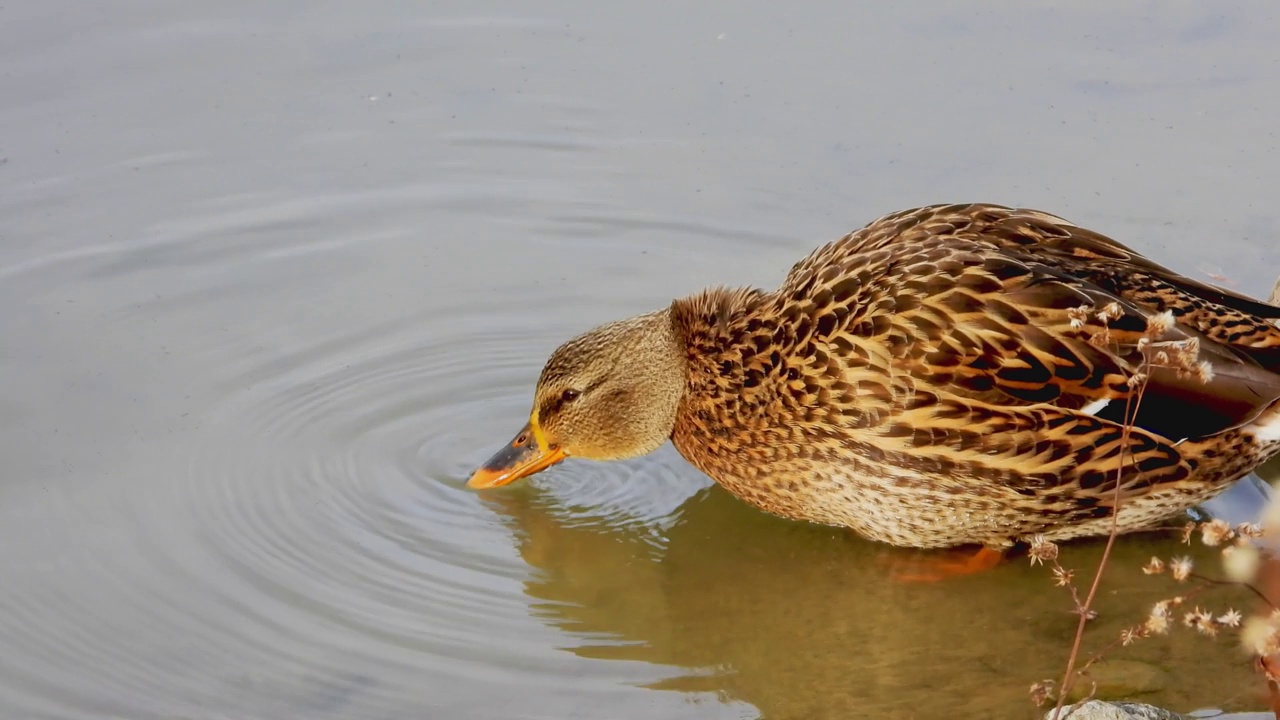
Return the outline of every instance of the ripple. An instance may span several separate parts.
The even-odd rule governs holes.
[[[156,482],[110,483],[64,499],[55,514],[63,518],[102,516],[125,518],[113,546],[68,543],[63,562],[89,571],[52,576],[47,595],[0,593],[0,641],[25,661],[7,675],[6,701],[22,712],[57,711],[142,717],[214,706],[231,717],[354,715],[353,709],[422,707],[420,676],[484,686],[498,672],[506,687],[581,692],[586,675],[550,640],[558,631],[536,618],[525,590],[531,567],[520,558],[507,521],[483,496],[464,487],[466,475],[521,424],[546,347],[555,328],[509,329],[451,321],[460,312],[484,313],[483,302],[440,307],[305,345],[258,353],[224,365],[216,401],[195,410],[198,433],[160,454],[170,471]],[[510,495],[548,508],[572,526],[644,528],[659,546],[681,503],[700,488],[672,451],[635,463],[566,463]],[[204,354],[239,346],[235,333],[206,338],[183,352]],[[593,669],[616,676],[610,686],[636,679],[636,668]],[[566,299],[539,299],[551,310]]]
[[[527,348],[539,345],[533,332],[482,332],[435,336],[419,327],[416,331],[369,337],[324,358],[297,357],[294,367],[273,366],[274,375],[249,388],[218,411],[220,428],[231,435],[211,441],[190,457],[183,492],[204,551],[240,579],[239,595],[254,593],[258,622],[271,632],[295,637],[354,636],[411,654],[433,672],[482,679],[503,668],[544,684],[559,682],[554,666],[543,673],[529,670],[546,654],[545,639],[528,631],[527,599],[522,590],[528,572],[505,535],[496,537],[493,511],[461,483],[472,466],[517,427],[527,408],[530,377],[540,367]],[[673,454],[642,464],[583,464],[560,468],[537,483],[585,507],[562,506],[561,512],[582,524],[651,524],[656,534],[690,490]],[[506,425],[496,435],[478,436],[473,419],[489,416],[498,407]],[[297,649],[281,659],[296,663],[313,651]],[[666,497],[668,507],[655,513],[654,500]],[[274,600],[275,611],[263,610],[263,598]]]

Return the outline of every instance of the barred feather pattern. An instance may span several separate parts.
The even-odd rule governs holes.
[[[1094,232],[1043,212],[990,205],[945,205],[890,214],[818,250],[794,266],[777,291],[717,288],[674,302],[670,312],[687,350],[688,384],[672,437],[683,456],[738,497],[764,510],[792,518],[853,528],[871,538],[905,546],[934,547],[976,543],[999,548],[1036,533],[1056,540],[1108,532],[1119,486],[1121,531],[1145,530],[1220,492],[1280,449],[1263,428],[1280,427],[1280,308],[1183,277]],[[1176,368],[1144,365],[1153,347],[1193,348],[1193,362]],[[1140,387],[1153,406],[1125,433],[1123,412],[1137,402]]]

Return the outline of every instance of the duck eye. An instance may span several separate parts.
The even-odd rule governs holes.
[[[562,392],[561,398],[562,402],[569,402],[574,400],[578,398],[580,394],[579,391],[572,389],[568,389]]]

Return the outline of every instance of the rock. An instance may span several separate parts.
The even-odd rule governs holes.
[[[1062,709],[1060,717],[1064,720],[1190,720],[1186,716],[1141,703],[1123,702],[1108,702],[1092,700],[1078,705],[1068,705]],[[1052,709],[1044,716],[1046,720],[1053,720],[1057,717]]]
[[[1089,671],[1090,677],[1076,682],[1067,698],[1072,701],[1078,701],[1090,696],[1102,699],[1127,699],[1140,694],[1155,692],[1165,689],[1168,683],[1168,675],[1155,665],[1140,661],[1119,659],[1117,660],[1106,660],[1095,665]],[[1097,685],[1090,684],[1089,678]]]
[[[1223,712],[1220,710],[1194,710],[1186,715],[1191,720],[1207,719],[1210,720],[1276,720],[1275,712]]]

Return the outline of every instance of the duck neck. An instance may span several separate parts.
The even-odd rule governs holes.
[[[688,357],[686,342],[670,307],[634,318],[639,340],[626,364],[637,364],[627,370],[645,378],[645,384],[649,389],[649,397],[645,399],[663,430],[663,440],[670,436],[687,386]]]

